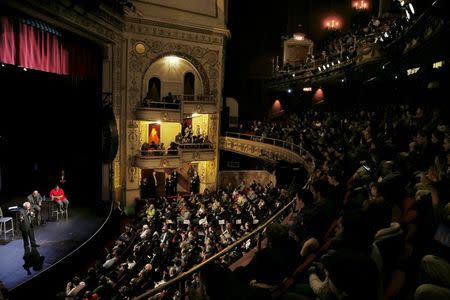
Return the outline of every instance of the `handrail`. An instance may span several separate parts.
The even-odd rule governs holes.
[[[141,149],[137,150],[138,154],[137,156],[141,158],[149,158],[172,157],[180,157],[183,151],[186,152],[198,151],[201,152],[210,151],[214,150],[214,144],[210,142],[202,143],[189,143],[177,144],[177,149],[170,149],[160,150],[156,149],[142,150]]]
[[[306,150],[302,147],[293,143],[277,139],[265,137],[249,134],[244,134],[235,132],[231,132],[227,131],[225,135],[227,137],[231,137],[248,140],[254,141],[281,147],[294,152],[298,154],[303,157],[309,158],[314,165],[315,163],[314,157]]]
[[[142,109],[150,109],[154,108],[167,109],[179,110],[181,107],[181,103],[177,102],[167,102],[150,99],[144,99],[141,104],[139,108]]]
[[[220,257],[228,253],[236,247],[242,244],[251,238],[260,233],[271,223],[291,206],[296,200],[292,200],[270,218],[256,229],[250,233],[244,236],[237,241],[222,250],[199,264],[193,267],[189,270],[180,274],[176,278],[172,279],[165,283],[136,297],[135,296],[134,300],[141,300],[154,295],[159,292],[164,290],[180,282],[187,277],[192,275],[201,269],[208,264]]]

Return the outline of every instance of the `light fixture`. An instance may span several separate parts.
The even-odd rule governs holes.
[[[305,92],[311,92],[312,91],[312,87],[304,87],[303,90]]]
[[[319,71],[322,71],[320,65],[318,68]]]
[[[327,62],[327,68],[330,68],[330,66]]]
[[[27,67],[26,69],[24,66],[23,71],[27,71]]]
[[[4,67],[6,66],[2,63],[1,66]]]
[[[334,66],[334,62],[332,62],[332,66]]]
[[[296,73],[292,74],[292,78],[293,77],[297,76],[294,74]]]
[[[292,89],[289,88],[287,91],[289,94],[292,93]]]
[[[415,14],[415,11],[413,6],[412,3],[408,3],[410,4],[408,5],[410,10],[412,14]]]
[[[342,63],[339,61],[341,60],[336,61],[338,62],[338,64]]]

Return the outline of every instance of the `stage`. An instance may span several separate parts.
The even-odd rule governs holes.
[[[11,290],[47,269],[78,247],[96,232],[106,218],[98,215],[97,216],[93,208],[78,207],[70,206],[68,220],[66,221],[64,217],[58,221],[51,220],[43,224],[35,229],[36,242],[40,245],[37,249],[41,256],[45,257],[42,271],[35,271],[31,268],[31,275],[27,275],[27,271],[23,267],[24,262],[23,258],[24,250],[23,243],[20,231],[15,231],[15,239],[6,241],[0,238],[0,279],[9,290]]]

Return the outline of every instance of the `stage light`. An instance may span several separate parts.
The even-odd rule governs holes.
[[[327,68],[330,68],[330,66],[327,62]]]
[[[344,83],[345,81],[344,77],[343,79],[342,77],[341,82]]]
[[[413,6],[412,3],[409,3],[409,7],[412,14],[415,14],[415,11]]]
[[[292,93],[292,89],[289,88],[287,91],[289,94]]]
[[[339,61],[341,60],[336,61],[338,62],[338,64],[342,63]]]
[[[312,87],[304,87],[303,90],[305,92],[311,92],[312,91]]]
[[[332,62],[332,66],[334,66],[334,62]]]
[[[398,75],[394,75],[396,76],[393,78],[398,79]]]
[[[292,77],[295,77],[297,75],[293,74],[292,73]]]
[[[318,68],[319,71],[322,71],[320,65]]]
[[[389,36],[387,32],[385,32],[384,35],[387,39]]]
[[[405,10],[406,14],[406,17],[409,22],[410,19],[410,15],[408,11],[409,10]]]
[[[323,69],[325,70],[326,69],[326,65],[323,65]]]
[[[6,66],[2,63],[1,66],[4,67]]]
[[[23,71],[27,71],[27,68],[23,68]]]

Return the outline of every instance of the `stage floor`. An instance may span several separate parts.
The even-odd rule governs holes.
[[[71,206],[69,210],[69,216],[68,220],[62,219],[58,221],[49,221],[35,229],[36,242],[40,245],[37,249],[40,254],[45,257],[42,271],[35,271],[31,268],[31,275],[27,275],[27,271],[23,267],[24,262],[23,258],[24,250],[22,238],[20,232],[16,232],[15,239],[6,242],[0,237],[0,279],[9,290],[13,289],[22,283],[27,281],[54,264],[79,246],[97,231],[105,218],[96,215],[92,208],[79,208]]]

